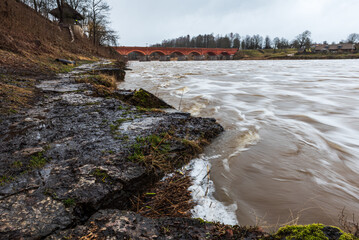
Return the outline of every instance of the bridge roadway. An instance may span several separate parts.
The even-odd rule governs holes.
[[[149,60],[149,55],[156,53],[163,57],[168,57],[175,54],[180,57],[196,56],[204,59],[207,57],[211,58],[216,57],[222,56],[229,57],[234,55],[239,49],[233,48],[182,48],[176,47],[178,48],[166,47],[130,47],[122,46],[120,47],[113,47],[117,52],[124,56],[128,56],[131,53],[136,53],[140,55],[146,59],[144,60]]]

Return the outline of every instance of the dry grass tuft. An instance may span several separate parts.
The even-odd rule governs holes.
[[[114,76],[110,76],[102,74],[98,74],[100,75],[93,75],[77,78],[75,80],[76,82],[81,83],[86,83],[90,84],[94,86],[96,85],[100,85],[102,86],[113,90],[117,89],[117,85],[116,80]]]
[[[190,217],[190,211],[194,205],[190,192],[188,190],[191,184],[191,181],[189,177],[179,172],[175,172],[171,177],[166,178],[166,179],[155,184],[155,186],[147,192],[139,196],[132,197],[132,210],[142,215],[147,217],[156,218],[168,216],[173,217]]]
[[[79,77],[74,80],[78,83],[87,83],[92,85],[96,93],[96,95],[101,96],[108,96],[112,94],[117,88],[117,84],[116,80],[114,76],[104,75],[105,74],[100,74],[98,75],[92,75],[83,77]]]
[[[1,113],[15,113],[18,109],[26,107],[29,107],[35,95],[34,90],[34,89],[30,87],[26,87],[18,86],[12,84],[2,83],[0,81],[0,101],[1,105],[0,110]]]

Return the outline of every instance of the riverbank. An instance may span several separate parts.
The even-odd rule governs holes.
[[[335,59],[359,59],[359,53],[298,53],[298,49],[262,49],[260,50],[241,50],[234,55],[234,60],[314,60]]]

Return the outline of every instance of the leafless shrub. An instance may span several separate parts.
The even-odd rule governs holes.
[[[349,218],[347,214],[346,216],[345,210],[345,206],[338,217],[339,217],[339,224],[343,231],[347,232],[354,235],[355,237],[359,237],[359,224],[357,219],[356,221],[355,215],[353,212],[352,217]]]

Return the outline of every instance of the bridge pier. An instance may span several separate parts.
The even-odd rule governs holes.
[[[145,56],[140,56],[139,61],[141,62],[150,61],[150,56],[148,55],[143,55]]]
[[[207,58],[207,60],[218,60],[219,57],[216,55],[212,56],[214,55],[208,55]]]
[[[168,55],[163,55],[162,57],[161,55],[159,61],[170,61],[170,56]]]
[[[188,57],[184,55],[185,56],[179,56],[177,57],[177,61],[187,61],[188,59]]]

